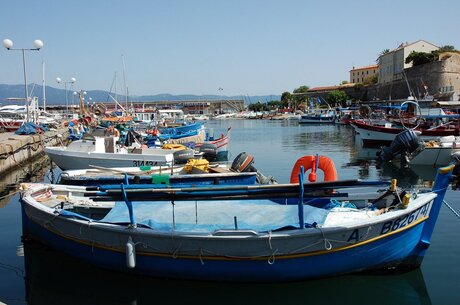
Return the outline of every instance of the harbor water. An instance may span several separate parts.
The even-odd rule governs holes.
[[[47,157],[42,157],[34,162],[0,178],[0,303],[11,304],[156,304],[160,303],[175,304],[299,304],[458,304],[460,295],[460,219],[444,205],[441,211],[431,242],[421,268],[406,272],[393,272],[381,274],[357,274],[291,283],[247,284],[184,281],[149,278],[118,273],[97,268],[52,250],[35,242],[21,241],[21,214],[17,184],[22,181],[53,181],[59,176],[60,170],[51,164]],[[295,121],[245,120],[208,121],[206,125],[217,137],[231,126],[230,156],[231,160],[241,152],[246,152],[254,156],[254,166],[266,176],[273,176],[280,184],[289,182],[291,170],[296,160],[302,156],[319,154],[327,156],[334,161],[340,179],[356,179],[371,180],[397,178],[399,186],[409,188],[420,186],[429,187],[436,171],[430,167],[418,167],[401,169],[395,164],[380,164],[375,161],[376,149],[363,147],[350,126],[330,125],[300,125]],[[444,200],[456,210],[460,212],[460,191],[449,190]]]

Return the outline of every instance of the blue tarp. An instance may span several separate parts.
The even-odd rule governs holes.
[[[15,133],[19,135],[27,135],[36,134],[38,126],[35,124],[31,122],[27,122],[29,123],[24,123]]]
[[[179,201],[174,203],[174,211],[175,229],[173,225],[173,206],[170,201],[144,202],[132,201],[134,218],[135,223],[142,224],[159,231],[170,231],[211,232],[221,229],[235,229],[234,217],[236,217],[239,229],[249,229],[257,231],[272,231],[287,227],[299,227],[297,205],[281,205],[270,200],[250,200],[236,201],[202,201],[197,203],[193,201]],[[127,205],[123,202],[116,202],[115,207],[100,221],[118,223],[129,223],[130,219]],[[319,225],[323,224],[330,210],[304,205],[304,219],[307,226],[315,223]]]

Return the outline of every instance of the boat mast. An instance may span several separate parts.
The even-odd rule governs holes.
[[[125,67],[125,63],[123,53],[122,56],[123,72],[123,78],[125,90],[125,109],[128,110],[128,88],[126,84]]]
[[[115,102],[116,100],[115,107],[115,111],[119,110],[118,109],[117,107],[118,101],[117,86],[117,72],[115,72],[115,77],[114,75],[115,81],[114,85],[115,87]]]
[[[46,112],[46,99],[45,90],[46,92],[45,85],[45,63],[46,62],[42,61],[42,93],[43,107],[43,111]]]

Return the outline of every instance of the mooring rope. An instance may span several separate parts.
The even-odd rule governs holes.
[[[452,212],[453,212],[456,217],[460,219],[460,214],[453,209],[444,199],[443,202]]]

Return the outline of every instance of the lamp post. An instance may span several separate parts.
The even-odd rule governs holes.
[[[36,40],[33,42],[34,46],[35,47],[30,49],[24,48],[13,48],[13,44],[12,40],[8,39],[4,39],[3,42],[4,47],[8,50],[22,51],[23,63],[24,76],[25,92],[26,115],[26,121],[29,122],[29,99],[28,94],[26,64],[25,51],[36,51],[40,50],[43,46],[43,42],[40,40]]]
[[[73,77],[69,80],[71,81],[62,81],[60,77],[57,77],[56,80],[58,84],[60,83],[64,83],[65,87],[65,93],[66,111],[66,118],[67,120],[68,112],[68,99],[67,84],[69,83],[73,85],[76,81],[77,80]]]
[[[222,110],[223,98],[223,92],[222,94],[223,88],[220,87],[218,90],[219,90],[221,96],[221,100],[219,114],[222,114]]]

